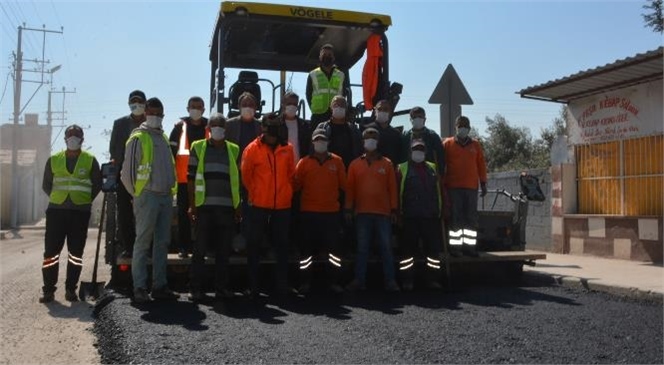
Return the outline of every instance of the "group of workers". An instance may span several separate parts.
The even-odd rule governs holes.
[[[432,130],[425,127],[425,110],[419,106],[410,110],[411,129],[403,133],[390,125],[393,108],[387,100],[376,102],[371,123],[359,127],[348,118],[348,105],[343,93],[346,78],[334,65],[333,47],[325,45],[320,52],[321,66],[310,73],[307,85],[307,99],[313,115],[310,122],[298,117],[299,96],[290,90],[282,98],[280,111],[257,118],[258,99],[248,91],[239,96],[239,115],[228,119],[218,112],[204,118],[205,106],[201,97],[190,97],[187,106],[188,115],[176,123],[169,138],[163,132],[163,106],[159,98],[147,98],[140,89],[130,93],[128,103],[132,114],[114,121],[110,144],[111,162],[119,168],[120,183],[117,189],[118,234],[124,247],[123,256],[132,258],[133,300],[139,304],[155,299],[176,299],[180,296],[169,288],[166,277],[167,256],[171,229],[173,196],[177,196],[179,257],[185,258],[192,254],[190,300],[204,300],[204,268],[208,247],[215,250],[215,297],[232,297],[228,261],[237,224],[246,241],[249,283],[244,295],[256,298],[260,287],[260,252],[266,232],[276,255],[275,276],[277,294],[308,293],[312,286],[312,264],[325,262],[328,288],[335,293],[365,290],[367,265],[371,243],[377,243],[382,260],[385,291],[413,290],[413,269],[420,240],[423,245],[427,268],[426,287],[440,288],[444,237],[449,234],[449,254],[476,256],[478,187],[486,195],[486,168],[480,144],[468,136],[470,121],[462,115],[456,119],[456,135],[443,140]],[[102,181],[98,163],[93,156],[81,149],[83,130],[74,124],[65,131],[66,150],[50,157],[44,173],[44,191],[50,195],[43,267],[44,285],[40,302],[52,302],[56,288],[59,256],[66,237],[69,253],[65,299],[75,301],[92,200],[99,193]],[[344,261],[340,242],[356,240],[354,279],[343,288],[339,274]],[[288,269],[289,245],[299,243],[301,279],[298,291],[289,286]],[[396,266],[390,238],[394,226],[400,227],[400,249]],[[148,257],[152,259],[152,284],[148,285]],[[449,210],[448,229],[443,232],[443,218]],[[352,238],[344,228],[353,225],[355,234]],[[401,284],[397,283],[397,267]]]

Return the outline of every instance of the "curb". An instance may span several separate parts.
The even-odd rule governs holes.
[[[607,293],[614,295],[642,301],[652,301],[660,303],[664,303],[664,294],[648,290],[644,290],[634,287],[627,287],[612,285],[597,283],[584,278],[533,271],[527,271],[526,275],[533,277],[534,280],[544,280],[554,284],[573,289]]]

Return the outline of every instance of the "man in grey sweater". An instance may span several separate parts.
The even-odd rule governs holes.
[[[167,251],[170,240],[170,227],[172,216],[172,203],[176,185],[174,162],[168,140],[162,129],[163,105],[158,98],[147,99],[146,112],[146,121],[131,134],[127,143],[121,176],[121,180],[128,192],[134,197],[133,208],[136,219],[136,241],[133,249],[132,266],[132,275],[134,287],[134,302],[143,303],[150,301],[147,289],[147,263],[150,244],[153,240],[152,269],[152,299],[176,299],[180,296],[168,289],[167,280]]]

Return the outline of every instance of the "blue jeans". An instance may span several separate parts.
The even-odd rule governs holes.
[[[136,239],[133,250],[132,269],[133,284],[135,288],[147,289],[147,282],[148,274],[147,270],[148,254],[151,242],[153,242],[152,267],[152,289],[167,287],[167,253],[170,240],[172,213],[172,196],[168,194],[159,194],[149,191],[143,190],[139,196],[134,198],[134,204],[133,208],[136,221]]]
[[[357,236],[358,252],[356,259],[355,275],[355,279],[362,284],[365,284],[366,279],[367,263],[370,245],[374,238],[378,243],[383,265],[384,279],[386,284],[395,281],[395,272],[393,256],[390,244],[391,226],[390,217],[376,214],[357,214],[355,219]]]

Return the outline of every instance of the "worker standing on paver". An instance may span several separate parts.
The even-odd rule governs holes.
[[[240,197],[240,181],[238,164],[239,158],[239,146],[225,139],[225,119],[221,113],[213,113],[209,120],[210,137],[205,140],[196,141],[191,146],[191,152],[188,164],[188,186],[189,204],[188,213],[191,220],[197,223],[197,239],[194,244],[191,271],[191,301],[199,301],[203,299],[204,258],[207,247],[213,247],[215,252],[215,275],[216,299],[233,297],[229,289],[228,262],[234,230],[234,223],[239,222],[241,218]]]
[[[39,299],[39,303],[47,303],[53,301],[58,279],[59,265],[59,256],[67,239],[68,256],[67,273],[65,288],[65,300],[70,301],[77,301],[76,290],[83,263],[83,255],[91,212],[91,206],[94,199],[101,190],[102,178],[99,164],[93,155],[80,149],[84,138],[83,129],[77,125],[71,125],[65,131],[65,141],[68,148],[50,157],[46,164],[43,181],[43,189],[50,197],[49,205],[46,212],[46,223],[44,259],[42,264],[43,284],[43,295]]]
[[[392,250],[390,245],[391,239],[392,224],[397,221],[397,193],[395,172],[392,162],[377,151],[377,146],[379,142],[379,132],[373,128],[366,128],[362,134],[364,144],[365,154],[354,160],[349,167],[345,203],[345,219],[349,221],[355,219],[357,238],[357,251],[355,271],[355,279],[346,287],[350,291],[365,290],[367,265],[370,245],[376,240],[380,251],[383,266],[385,289],[390,292],[400,291],[396,282]]]
[[[442,204],[441,181],[434,163],[425,161],[426,146],[422,140],[413,140],[411,144],[411,152],[410,161],[398,165],[397,176],[400,194],[400,220],[402,228],[400,245],[401,255],[399,265],[402,281],[402,290],[409,291],[413,289],[413,275],[415,260],[415,254],[418,250],[418,243],[422,240],[427,265],[426,286],[431,289],[440,289],[439,279],[441,266],[440,254],[442,247],[442,229],[441,210]]]
[[[176,176],[178,185],[177,194],[178,218],[178,254],[180,258],[187,258],[192,248],[192,234],[190,222],[187,213],[189,206],[187,187],[187,175],[188,163],[190,152],[190,145],[199,140],[205,139],[208,135],[207,130],[207,125],[208,121],[203,115],[205,108],[204,102],[201,97],[195,96],[188,100],[187,108],[188,116],[180,119],[175,125],[170,135],[169,139],[172,152],[175,159],[176,171]]]
[[[477,241],[478,219],[477,203],[478,199],[478,187],[481,188],[481,197],[485,196],[487,192],[486,185],[487,179],[486,164],[480,143],[468,135],[470,131],[470,120],[464,116],[459,116],[456,120],[456,135],[445,139],[443,143],[446,161],[445,186],[447,194],[451,203],[451,216],[449,232],[450,255],[459,256],[463,253],[470,256],[477,256],[476,245]]]
[[[340,225],[340,204],[339,200],[340,192],[346,189],[346,174],[344,165],[340,157],[328,151],[328,138],[324,130],[318,129],[312,134],[313,153],[302,158],[296,166],[294,181],[294,190],[300,194],[300,224],[299,228],[302,257],[299,263],[302,276],[302,281],[299,292],[305,294],[309,292],[312,280],[313,261],[316,254],[322,257],[326,264],[327,283],[331,291],[338,293],[344,291],[338,283],[340,270],[342,265],[341,256],[338,250]]]
[[[263,133],[245,148],[241,162],[241,180],[247,191],[249,211],[247,227],[250,227],[247,240],[248,256],[249,289],[244,292],[248,297],[255,298],[259,293],[260,248],[266,227],[269,231],[269,237],[277,257],[276,270],[275,274],[277,295],[286,295],[290,290],[288,283],[288,248],[292,198],[293,194],[292,185],[292,179],[295,168],[293,154],[293,149],[282,132],[284,120],[275,113],[264,115],[262,122]]]

